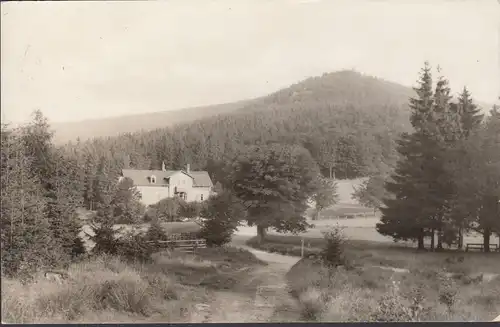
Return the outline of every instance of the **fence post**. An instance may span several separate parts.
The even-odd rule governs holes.
[[[301,242],[301,256],[303,259],[304,255],[304,240],[302,237]]]

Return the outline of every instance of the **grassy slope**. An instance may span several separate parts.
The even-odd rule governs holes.
[[[248,294],[255,294],[257,286],[262,282],[253,272],[266,265],[247,251],[232,248],[202,249],[196,256],[174,253],[159,253],[154,255],[152,264],[133,264],[124,262],[115,257],[106,256],[87,260],[72,265],[68,270],[69,278],[60,285],[37,275],[34,282],[22,285],[19,280],[2,278],[2,321],[14,323],[98,322],[201,322],[206,319],[203,312],[203,307],[218,299],[218,292],[230,290],[234,297],[248,298]],[[218,314],[216,309],[212,314]]]

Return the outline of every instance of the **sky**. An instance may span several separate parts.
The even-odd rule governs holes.
[[[33,110],[41,109],[51,122],[73,121],[168,110],[236,101],[265,95],[309,77],[344,69],[352,69],[409,86],[414,85],[425,59],[435,67],[439,64],[456,93],[466,84],[477,100],[494,103],[500,94],[500,5],[498,0],[447,1],[443,0],[348,0],[219,0],[173,0],[169,1],[85,2],[1,2],[1,99],[2,121],[26,122]]]

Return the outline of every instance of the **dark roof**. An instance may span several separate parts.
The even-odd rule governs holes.
[[[192,171],[188,174],[187,172],[180,170],[169,170],[165,171],[159,170],[144,170],[126,169],[122,169],[122,176],[130,178],[136,186],[147,186],[151,185],[148,179],[152,176],[156,176],[156,185],[168,185],[168,181],[169,177],[176,173],[181,172],[193,178],[193,186],[198,187],[212,187],[213,184],[209,175],[207,171]]]

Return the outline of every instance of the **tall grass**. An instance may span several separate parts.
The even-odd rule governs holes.
[[[190,322],[190,314],[196,314],[195,305],[208,302],[209,289],[226,289],[229,284],[232,288],[244,283],[246,276],[240,269],[245,261],[248,266],[260,262],[248,252],[228,248],[224,249],[204,249],[204,254],[188,255],[175,252],[155,254],[151,264],[132,264],[117,257],[104,255],[71,265],[67,271],[68,278],[59,283],[45,279],[41,274],[34,277],[30,283],[23,283],[19,280],[2,278],[1,300],[2,310],[2,321],[9,323],[36,323],[143,322],[153,321],[174,322]]]
[[[500,304],[500,278],[484,281],[477,279],[473,282],[461,275],[453,275],[439,268],[434,268],[406,273],[397,273],[373,267],[357,267],[351,270],[327,267],[311,259],[302,259],[287,273],[287,280],[292,294],[296,299],[304,320],[328,322],[335,321],[384,321],[388,322],[399,321],[490,321],[497,315]]]

